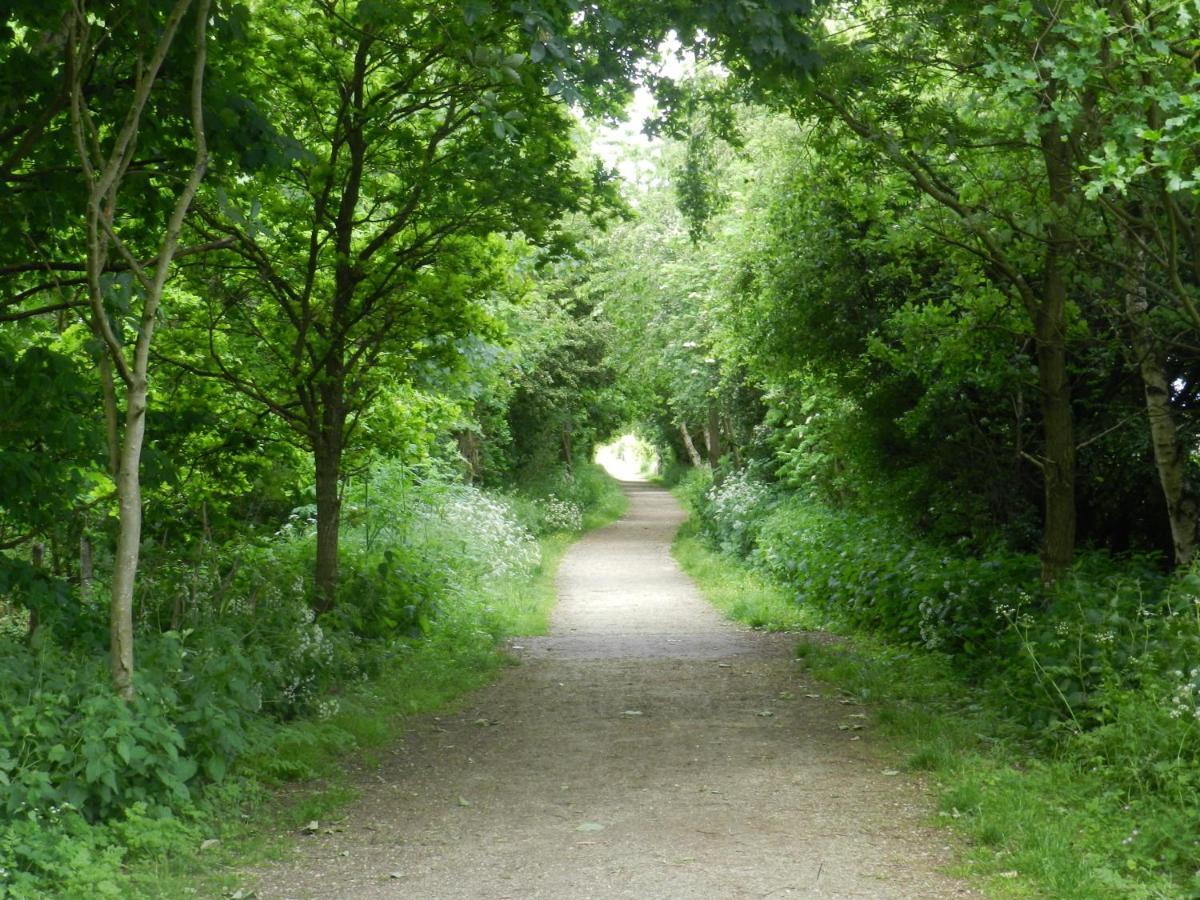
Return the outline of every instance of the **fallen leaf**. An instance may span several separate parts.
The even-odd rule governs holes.
[[[472,802],[465,798],[460,796],[457,801],[459,806],[464,807],[468,807],[472,806]]]
[[[594,822],[584,822],[576,827],[576,832],[599,832],[604,830],[605,826],[602,824]]]
[[[305,834],[316,834],[319,830],[320,826],[318,820],[312,820],[301,829],[301,832]]]
[[[623,713],[624,716],[631,717],[635,717],[642,716],[643,712],[640,710],[625,710]]]
[[[882,771],[882,775],[889,776],[897,776],[900,774],[899,770],[891,769],[886,769]]]
[[[809,699],[821,699],[821,695],[816,693],[806,693],[804,696]]]
[[[763,709],[756,714],[760,717],[769,718],[774,716],[774,711],[767,709]]]
[[[220,845],[220,839],[211,838],[203,841],[200,845],[199,850],[203,852],[214,848]]]
[[[389,874],[389,878],[394,879],[400,879],[405,877],[405,873],[401,871],[394,871]]]
[[[728,663],[719,663],[718,666],[720,668],[732,668],[732,665]]]

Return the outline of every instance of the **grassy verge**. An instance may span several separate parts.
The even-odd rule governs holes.
[[[128,885],[122,885],[122,896],[167,897],[191,896],[220,897],[250,896],[243,887],[245,869],[280,858],[291,845],[295,833],[315,819],[321,828],[334,825],[357,796],[347,771],[348,760],[372,766],[375,751],[399,740],[410,717],[450,709],[461,697],[485,684],[511,662],[499,643],[507,637],[544,634],[556,599],[555,574],[567,550],[583,532],[560,532],[540,537],[541,561],[529,582],[513,584],[498,594],[486,610],[487,622],[462,622],[413,647],[378,677],[339,697],[338,712],[325,719],[303,719],[265,735],[242,761],[239,774],[213,790],[204,802],[204,813],[194,825],[194,839],[184,845],[176,839],[164,844],[161,853],[141,853],[138,862],[127,871]],[[620,518],[628,500],[610,478],[585,514],[583,533]]]
[[[700,585],[706,599],[726,616],[754,627],[770,631],[810,630],[819,627],[819,622],[809,609],[793,602],[786,592],[757,573],[733,563],[729,557],[713,551],[697,533],[694,523],[690,519],[681,527],[671,551],[681,565]]]
[[[796,652],[813,675],[871,703],[886,752],[894,756],[898,767],[927,774],[936,791],[937,820],[969,839],[965,869],[991,898],[1160,898],[1192,896],[1153,870],[1162,862],[1140,834],[1152,827],[1170,827],[1170,799],[1157,807],[1131,806],[1097,768],[1082,762],[1080,755],[1058,758],[1041,753],[956,672],[947,656],[895,648],[862,633],[850,633],[837,643],[801,641]],[[818,617],[793,602],[785,591],[710,548],[686,526],[675,543],[674,554],[711,602],[731,618],[759,627],[781,629],[814,627]]]

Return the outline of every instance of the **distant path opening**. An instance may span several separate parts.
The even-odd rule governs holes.
[[[669,554],[670,541],[685,515],[670,493],[645,483],[630,483],[630,510],[623,519],[582,539],[569,553],[559,574],[560,598],[549,637],[519,640],[512,649],[522,664],[470,698],[465,712],[420,720],[379,769],[362,772],[364,794],[341,832],[303,839],[294,860],[264,874],[260,897],[431,898],[735,898],[801,896],[880,898],[938,898],[970,895],[966,887],[938,872],[949,858],[943,833],[924,824],[926,809],[918,788],[874,758],[863,713],[797,673],[790,651],[796,637],[742,631],[709,608]]]

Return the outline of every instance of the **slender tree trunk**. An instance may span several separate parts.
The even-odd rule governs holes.
[[[1162,343],[1154,335],[1147,320],[1148,304],[1144,280],[1145,253],[1139,249],[1126,292],[1126,311],[1131,324],[1133,349],[1136,355],[1144,390],[1154,460],[1166,504],[1174,549],[1174,560],[1177,566],[1189,566],[1195,557],[1200,499],[1188,476],[1189,455],[1180,438],[1170,400],[1171,396],[1170,380],[1166,368]]]
[[[1048,337],[1038,344],[1038,363],[1045,450],[1042,466],[1044,486],[1044,523],[1042,557],[1042,579],[1045,584],[1055,583],[1073,563],[1077,527],[1075,503],[1075,444],[1069,385],[1066,376],[1065,348],[1058,342]],[[1039,324],[1039,332],[1052,326]],[[1053,309],[1047,317],[1053,319]]]
[[[727,415],[723,417],[722,426],[725,432],[728,445],[733,456],[735,468],[741,469],[743,463],[743,459],[737,436],[734,427],[733,421],[731,416]]]
[[[45,545],[39,541],[34,543],[31,548],[31,563],[33,567],[39,571],[43,569],[44,563]],[[39,621],[36,609],[31,608],[29,612],[29,617],[27,629],[27,639],[32,640],[39,626]]]
[[[482,473],[481,450],[481,441],[479,435],[469,429],[461,429],[454,434],[459,452],[466,464],[466,479],[469,485],[478,479]]]
[[[366,155],[364,98],[369,52],[374,39],[366,31],[359,34],[340,127],[344,127],[345,144],[349,152],[349,168],[332,230],[337,257],[334,274],[334,290],[329,328],[330,342],[316,394],[320,422],[309,422],[314,457],[317,519],[314,610],[320,615],[332,610],[337,602],[341,496],[341,463],[346,441],[347,403],[347,336],[355,320],[355,295],[363,276],[355,263],[354,240],[357,223],[356,214],[365,168]]]
[[[106,354],[99,360],[99,371],[101,383],[101,392],[105,423],[105,436],[108,458],[109,474],[115,481],[119,470],[121,454],[119,424],[120,418],[111,358]]]
[[[117,485],[119,520],[110,598],[111,675],[115,691],[126,701],[133,697],[133,596],[139,556],[142,520],[139,474],[149,388],[149,352],[163,294],[185,219],[207,167],[208,155],[203,116],[203,78],[207,62],[207,30],[211,0],[175,0],[148,56],[138,60],[129,107],[115,131],[99,127],[90,108],[86,82],[99,39],[86,0],[73,0],[68,20],[66,71],[71,128],[80,165],[88,187],[85,219],[87,244],[86,265],[91,328],[107,348],[100,367],[111,469]],[[177,196],[166,224],[154,263],[143,265],[116,233],[121,190],[136,153],[139,128],[152,91],[181,23],[190,8],[195,14],[194,51],[191,73],[190,114],[195,153],[191,170]],[[108,316],[102,279],[112,251],[119,255],[142,287],[142,307],[132,353]],[[125,392],[124,432],[117,441],[117,378]]]
[[[710,401],[705,432],[706,446],[709,464],[716,470],[722,453],[719,412],[715,402]]]
[[[1043,289],[1035,321],[1035,348],[1038,370],[1045,450],[1041,463],[1044,483],[1044,521],[1041,576],[1044,584],[1053,584],[1068,570],[1074,559],[1077,525],[1075,501],[1075,475],[1076,457],[1071,392],[1067,369],[1066,328],[1067,284],[1063,270],[1064,257],[1069,251],[1071,235],[1065,224],[1072,176],[1069,146],[1061,140],[1057,126],[1051,125],[1043,128],[1041,140],[1051,202],[1051,218],[1047,230],[1048,242],[1044,260]]]
[[[685,421],[680,421],[679,427],[684,445],[692,465],[695,468],[700,468],[703,464],[703,460],[694,443]]]
[[[110,662],[114,688],[124,699],[131,699],[133,694],[134,653],[132,612],[135,581],[139,561],[142,519],[140,488],[140,461],[144,440],[148,387],[146,376],[143,372],[135,375],[126,395],[127,414],[120,453],[117,486],[119,521],[110,598]]]

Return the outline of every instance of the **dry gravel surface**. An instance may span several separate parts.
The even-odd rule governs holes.
[[[869,713],[799,672],[791,651],[800,636],[763,634],[738,628],[708,606],[668,553],[684,514],[669,492],[630,482],[631,508],[623,519],[582,539],[567,555],[559,574],[560,598],[548,637],[517,640],[510,649],[521,663],[469,698],[456,713],[416,720],[404,741],[387,752],[381,765],[356,773],[362,797],[335,827],[296,837],[291,859],[251,875],[260,898],[778,898],[940,898],[977,896],[942,870],[952,861],[945,833],[928,826],[929,803],[909,776],[896,773],[872,745]]]

